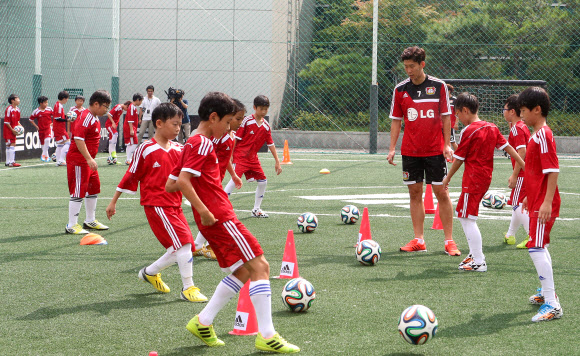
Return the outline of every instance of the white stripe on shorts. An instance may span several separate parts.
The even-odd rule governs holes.
[[[468,201],[469,193],[465,193],[464,197],[464,201],[463,212],[462,217],[468,217],[468,210],[467,212],[468,205]]]
[[[182,247],[182,245],[177,235],[165,213],[161,207],[154,207],[155,210],[161,219],[163,223],[165,228],[172,240],[174,249],[176,250]]]
[[[75,187],[74,194],[73,196],[77,198],[83,198],[81,197],[80,196],[80,190],[82,174],[81,173],[81,167],[79,166],[75,166]]]
[[[254,253],[245,239],[243,235],[232,221],[227,221],[223,223],[223,224],[230,234],[242,252],[244,256],[248,261],[256,257]]]
[[[515,203],[516,206],[518,204],[521,188],[523,184],[523,177],[518,177],[517,179],[516,186],[514,189],[514,193],[512,201],[512,207]]]

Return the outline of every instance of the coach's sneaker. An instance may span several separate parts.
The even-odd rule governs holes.
[[[75,226],[69,227],[68,224],[65,228],[65,233],[79,235],[83,234],[87,234],[90,232],[86,230],[79,224],[73,225]]]
[[[527,249],[527,243],[529,240],[529,236],[528,239],[527,239],[523,241],[517,245],[516,244],[516,248],[521,249]]]
[[[516,241],[516,239],[514,235],[509,235],[508,237],[507,232],[504,236],[504,243],[508,244],[509,245],[515,245]]]
[[[254,208],[252,211],[252,213],[253,217],[260,218],[269,218],[269,215],[264,212],[259,208]]]
[[[201,340],[207,345],[211,347],[224,346],[225,344],[222,340],[218,339],[213,327],[213,325],[206,326],[200,323],[198,314],[189,321],[186,327],[186,329]]]
[[[149,275],[145,273],[145,268],[144,268],[140,270],[138,274],[138,278],[143,281],[151,284],[154,288],[163,293],[168,293],[170,292],[170,288],[162,281],[160,272],[155,275]]]
[[[86,220],[83,224],[83,226],[85,229],[104,230],[108,230],[109,228],[109,227],[101,223],[96,220],[95,220],[91,222],[86,222]]]
[[[467,264],[472,262],[473,261],[473,257],[471,253],[459,264],[459,268],[460,267]]]
[[[200,303],[209,301],[207,297],[201,293],[199,288],[195,286],[191,286],[191,287],[181,291],[181,299],[186,300],[192,302],[198,302]]]
[[[427,252],[425,243],[419,243],[417,239],[414,238],[414,239],[404,246],[400,248],[400,251],[405,252]]]
[[[202,247],[202,252],[204,256],[208,259],[215,260],[217,260],[217,258],[211,246],[207,244]]]
[[[445,243],[445,249],[444,251],[447,255],[452,256],[459,256],[462,254],[461,253],[457,247],[455,242],[452,240],[446,240]]]
[[[265,351],[279,353],[297,353],[301,351],[299,347],[288,342],[277,333],[269,339],[265,339],[259,332],[255,341],[255,347],[260,350]]]
[[[557,308],[550,305],[550,304],[544,303],[540,308],[538,312],[531,320],[533,322],[548,321],[561,318],[563,314],[562,308],[561,307]]]
[[[486,272],[487,270],[487,266],[485,260],[480,264],[475,263],[474,259],[470,262],[459,266],[458,269],[462,271],[469,271],[482,272]]]

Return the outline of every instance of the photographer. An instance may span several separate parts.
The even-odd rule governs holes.
[[[183,99],[184,91],[180,89],[169,88],[167,93],[169,101],[178,106],[182,110],[183,114],[182,123],[180,131],[177,139],[179,143],[185,144],[189,137],[191,132],[191,128],[190,119],[188,115],[188,101],[185,99]]]
[[[140,125],[138,136],[138,142],[141,143],[145,132],[147,129],[149,139],[153,138],[154,134],[154,130],[155,126],[152,120],[152,112],[157,106],[161,104],[160,99],[153,95],[154,93],[154,85],[150,85],[146,87],[147,95],[144,99],[141,105],[142,113],[142,119]]]

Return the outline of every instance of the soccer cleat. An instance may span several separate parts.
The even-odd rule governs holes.
[[[507,236],[509,235],[505,234],[504,237],[504,243],[508,244],[509,245],[514,245],[516,243],[516,239],[514,235]]]
[[[447,255],[454,256],[459,256],[462,254],[461,253],[457,247],[456,244],[453,240],[449,240],[445,245],[445,249],[444,251]]]
[[[184,290],[181,291],[181,299],[186,300],[192,302],[207,302],[208,298],[204,295],[201,293],[199,288],[194,286],[192,286]]]
[[[126,160],[125,163],[126,165],[130,165],[132,163],[128,160]]]
[[[523,241],[517,245],[516,244],[516,248],[521,249],[527,249],[527,243],[529,240],[529,236],[528,239],[527,239]]]
[[[65,233],[78,235],[83,234],[87,234],[90,232],[82,228],[80,224],[73,225],[75,226],[69,227],[68,224],[65,228]]]
[[[418,239],[414,239],[404,246],[400,248],[400,251],[405,252],[427,252],[425,243],[420,243],[416,240]]]
[[[260,350],[265,351],[279,353],[297,353],[301,351],[299,347],[288,342],[277,333],[269,339],[265,339],[259,332],[255,341],[255,347]]]
[[[458,269],[462,271],[469,271],[482,272],[486,272],[487,270],[487,266],[485,261],[484,261],[480,264],[475,263],[475,261],[473,260],[465,264],[459,266]]]
[[[201,248],[196,250],[192,252],[192,254],[194,257],[199,256],[205,256],[203,252],[203,247]]]
[[[67,165],[65,161],[61,161],[57,163],[56,162],[56,166],[65,166]]]
[[[83,227],[86,229],[105,230],[108,230],[109,228],[109,227],[101,223],[96,220],[95,220],[91,222],[86,222],[86,220],[83,224]]]
[[[168,293],[170,292],[170,288],[162,281],[160,272],[155,275],[149,275],[145,273],[145,268],[144,268],[140,270],[138,274],[138,278],[143,281],[151,284],[154,288],[163,293]]]
[[[14,163],[5,164],[5,166],[10,167],[21,167],[21,164],[20,164],[13,162]]]
[[[562,308],[561,307],[557,308],[550,305],[550,304],[544,303],[540,308],[537,314],[530,320],[533,322],[548,321],[561,318],[563,314]]]
[[[538,288],[536,294],[532,295],[529,299],[530,304],[539,305],[541,305],[545,303],[545,299],[543,294],[542,293],[542,288]],[[556,294],[556,299],[558,302],[559,304],[559,298]]]
[[[41,161],[44,162],[50,162],[51,158],[50,160],[50,157],[43,155],[41,155]]]
[[[202,250],[203,255],[208,259],[217,260],[217,258],[211,246],[207,244],[203,246],[201,252]]]
[[[201,324],[199,321],[199,316],[197,315],[189,321],[186,327],[187,330],[204,342],[207,346],[213,347],[224,346],[225,344],[222,340],[218,339],[213,327],[213,325],[206,326]]]
[[[253,217],[260,218],[269,218],[269,215],[264,212],[259,208],[254,208],[252,211],[252,213]]]
[[[472,262],[473,261],[473,257],[472,254],[468,254],[468,256],[459,264],[459,268],[460,267],[464,265]]]

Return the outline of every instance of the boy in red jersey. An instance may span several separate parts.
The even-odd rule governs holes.
[[[177,262],[183,283],[181,298],[191,302],[206,302],[207,299],[194,284],[192,266],[192,236],[189,226],[181,208],[182,198],[181,192],[170,193],[165,191],[166,180],[176,163],[180,160],[182,148],[180,144],[172,141],[178,134],[181,126],[182,112],[178,107],[170,103],[162,103],[152,111],[152,120],[156,128],[154,138],[143,143],[136,150],[133,161],[119,184],[113,197],[106,210],[109,221],[116,212],[116,203],[122,193],[135,194],[140,184],[141,204],[144,208],[149,224],[154,234],[166,250],[165,254],[152,264],[140,270],[138,276],[142,281],[150,283],[157,290],[164,293],[169,293],[170,289],[161,278],[161,271]]]
[[[547,92],[543,89],[538,87],[529,87],[517,96],[521,115],[526,125],[532,126],[534,133],[528,143],[526,151],[524,184],[526,189],[526,196],[522,202],[522,208],[528,211],[530,218],[530,239],[526,244],[531,258],[537,271],[541,286],[537,294],[528,298],[531,304],[542,304],[537,314],[532,318],[532,322],[545,321],[561,318],[563,311],[555,292],[552,263],[551,257],[547,248],[550,242],[550,232],[559,213],[561,203],[557,183],[559,172],[559,163],[556,151],[556,146],[552,131],[546,122],[550,107],[550,99]]]
[[[61,91],[58,95],[58,100],[55,104],[53,110],[53,130],[55,139],[56,149],[55,153],[57,166],[66,166],[65,158],[70,146],[70,139],[67,132],[67,121],[64,106],[67,102],[69,98],[69,93],[66,91]]]
[[[126,101],[125,103],[116,105],[110,110],[108,114],[108,118],[106,122],[106,128],[109,135],[109,141],[108,148],[109,154],[108,163],[111,165],[116,164],[117,155],[116,152],[116,148],[118,140],[118,130],[117,130],[121,115],[126,111],[131,103],[131,101]]]
[[[235,172],[240,177],[244,174],[247,181],[257,181],[257,186],[255,194],[255,203],[252,212],[253,216],[259,218],[268,218],[269,216],[261,210],[261,205],[265,192],[267,184],[267,180],[262,168],[257,154],[260,148],[266,143],[275,160],[275,171],[278,176],[282,171],[281,166],[271,134],[271,128],[269,123],[263,119],[267,115],[270,104],[269,99],[263,95],[259,95],[254,100],[254,107],[255,113],[245,118],[236,133],[234,146],[233,161]],[[233,190],[235,186],[235,182],[231,179],[224,189],[229,195]]]
[[[277,334],[272,323],[271,306],[271,291],[269,279],[269,265],[257,240],[237,218],[232,205],[219,180],[219,166],[214,148],[209,137],[220,137],[227,131],[235,110],[234,103],[230,97],[223,93],[213,92],[206,95],[201,101],[199,109],[200,122],[196,134],[190,137],[184,147],[181,162],[181,170],[176,184],[186,198],[191,202],[196,223],[200,231],[211,243],[221,269],[232,272],[220,282],[206,307],[187,324],[187,329],[210,347],[223,346],[224,342],[218,339],[213,328],[212,323],[217,314],[237,293],[250,278],[250,296],[256,312],[259,332],[255,342],[256,349],[288,353],[299,352],[300,348],[287,342]],[[167,185],[175,184],[173,179],[169,179]]]
[[[20,103],[20,98],[15,94],[11,94],[8,98],[8,102],[10,105],[6,108],[5,112],[4,121],[4,127],[3,134],[6,146],[6,161],[5,166],[16,167],[20,167],[21,165],[15,162],[15,148],[16,138],[17,132],[13,129],[20,124],[20,110],[18,107]]]
[[[138,144],[137,129],[139,125],[139,107],[143,101],[143,95],[139,93],[133,94],[133,102],[129,104],[125,117],[123,126],[123,130],[124,142],[126,146],[127,158],[125,164],[127,165],[131,164],[132,156]]]
[[[504,237],[504,242],[513,246],[516,242],[516,233],[521,225],[528,236],[529,232],[529,215],[522,210],[521,203],[526,195],[524,181],[524,170],[511,158],[513,172],[508,181],[508,186],[512,189],[508,203],[512,206],[512,216],[508,230]],[[507,98],[503,110],[504,117],[510,125],[510,131],[508,139],[508,143],[517,150],[519,156],[525,160],[526,154],[526,146],[530,137],[530,132],[528,128],[520,118],[520,110],[518,104],[518,95],[514,94]],[[515,247],[519,248],[526,248],[527,238]]]
[[[80,117],[76,119],[74,130],[74,139],[68,154],[67,174],[70,197],[69,206],[69,219],[65,229],[65,233],[74,234],[85,234],[89,232],[84,229],[108,230],[108,227],[97,221],[95,217],[97,202],[97,195],[100,191],[100,183],[97,163],[94,159],[97,154],[99,145],[101,125],[98,117],[105,115],[111,102],[111,96],[107,91],[99,90],[91,94],[88,110],[84,110]],[[78,224],[78,219],[83,199],[85,199],[86,218],[83,225]]]
[[[85,97],[80,95],[75,97],[75,106],[71,107],[69,111],[69,112],[73,112],[76,114],[76,118],[79,118],[84,110],[86,110],[87,109],[83,107],[85,101]],[[76,122],[77,122],[76,119],[73,122],[67,123],[67,128],[69,136],[70,137],[74,137],[73,129]]]
[[[42,162],[49,162],[50,158],[48,152],[50,141],[52,137],[52,119],[53,111],[48,105],[48,98],[45,96],[40,96],[37,100],[39,104],[38,108],[34,110],[29,119],[32,125],[37,129],[39,137],[40,142],[42,146],[42,150],[41,159]],[[38,120],[38,125],[33,121]]]
[[[523,167],[524,162],[514,149],[505,139],[495,124],[480,120],[478,116],[479,102],[475,96],[465,92],[459,95],[455,102],[456,114],[458,118],[465,127],[462,131],[459,145],[454,154],[455,160],[448,174],[443,181],[443,187],[447,188],[451,179],[465,161],[462,184],[462,191],[456,209],[456,213],[461,223],[471,252],[459,265],[459,270],[483,272],[488,271],[482,247],[482,237],[476,222],[478,216],[479,204],[491,184],[493,167],[494,149],[503,149],[509,154]]]

